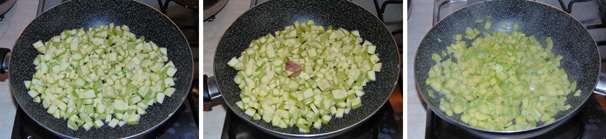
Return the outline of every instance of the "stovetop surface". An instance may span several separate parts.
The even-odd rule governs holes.
[[[591,96],[585,104],[581,111],[574,117],[568,121],[567,121],[558,127],[541,135],[534,137],[537,138],[577,139],[599,139],[606,138],[606,118],[606,114],[594,95]],[[429,139],[462,139],[485,138],[477,136],[465,130],[458,126],[448,123],[437,116],[432,110],[428,109],[427,112],[426,132],[425,137]]]
[[[374,139],[378,138],[383,139],[402,138],[403,134],[403,130],[398,128],[398,122],[401,122],[395,114],[392,107],[388,100],[385,104],[373,117],[369,119],[362,124],[337,135],[334,139]],[[240,118],[236,114],[229,110],[228,110],[223,128],[221,135],[221,139],[239,139],[243,138],[252,139],[258,139],[279,138],[269,134],[255,126]]]

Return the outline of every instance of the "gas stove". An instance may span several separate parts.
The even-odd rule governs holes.
[[[149,5],[157,9],[166,15],[179,27],[186,38],[192,50],[194,61],[194,75],[191,89],[185,100],[172,117],[171,117],[160,126],[144,135],[139,138],[155,138],[162,139],[185,138],[199,138],[199,129],[198,112],[199,108],[198,93],[198,77],[199,65],[198,20],[198,8],[182,2],[190,2],[186,0],[138,0],[141,2]],[[13,126],[11,138],[15,139],[32,138],[60,138],[31,119],[18,105]],[[40,0],[36,14],[38,15],[60,3],[64,2],[69,0]]]
[[[591,96],[578,114],[573,118],[552,130],[537,136],[534,138],[572,138],[583,139],[606,138],[606,133],[602,132],[606,127],[606,113],[603,106],[599,103],[604,103],[604,96],[596,95]],[[606,26],[603,21],[606,21],[606,6],[603,1],[585,0],[533,0],[561,9],[571,15],[586,27],[598,45],[600,53],[602,59],[602,63],[606,62]],[[426,127],[425,134],[425,138],[482,138],[466,131],[460,127],[449,123],[440,118],[431,110],[427,109]],[[466,6],[486,0],[437,0],[434,2],[433,17],[433,25],[451,13]],[[602,64],[601,72],[606,72],[606,67]]]
[[[204,138],[221,138],[225,139],[238,138],[279,138],[269,134],[240,118],[226,106],[222,106],[225,102],[221,99],[214,99],[211,104],[205,106],[204,121]],[[398,98],[395,100],[390,99],[377,113],[362,124],[338,135],[333,138],[401,138],[403,134],[402,103],[402,96],[398,95],[394,97],[393,94],[392,98]],[[214,52],[222,35],[229,26],[229,23],[233,22],[236,18],[247,10],[268,0],[251,0],[249,1],[228,1],[226,6],[221,10],[210,20],[205,20],[204,51],[205,56],[204,73],[206,75],[212,76],[212,71]],[[382,13],[381,19],[393,34],[400,51],[403,55],[402,41],[403,17],[402,8],[403,10],[402,0],[389,1],[383,0],[367,1],[369,0],[352,0],[352,2],[358,4],[374,14]],[[393,93],[394,94],[400,94],[401,79],[396,87],[398,91]],[[219,120],[224,118],[224,122]]]

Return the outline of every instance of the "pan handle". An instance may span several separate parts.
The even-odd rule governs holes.
[[[600,73],[598,77],[598,82],[596,86],[596,87],[593,92],[596,94],[597,94],[601,95],[606,96],[606,73]]]
[[[203,75],[203,102],[206,103],[211,103],[213,99],[220,97],[221,97],[221,94],[220,94],[218,89],[216,80],[214,76],[208,77],[207,75]]]
[[[0,48],[0,74],[4,74],[9,71],[9,64],[10,56],[11,54],[10,49],[4,48]]]

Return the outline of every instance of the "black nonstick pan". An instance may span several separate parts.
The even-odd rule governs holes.
[[[370,117],[387,101],[395,86],[399,75],[400,58],[395,41],[390,32],[382,22],[369,11],[354,3],[342,0],[332,1],[308,0],[273,0],[261,4],[247,11],[234,21],[224,34],[217,48],[214,59],[214,76],[209,79],[210,97],[215,97],[220,92],[230,109],[239,116],[262,130],[274,135],[286,138],[301,137],[319,137],[326,138],[358,125]],[[362,98],[363,106],[352,111],[341,119],[333,118],[328,125],[323,125],[321,129],[311,129],[311,133],[300,133],[297,127],[283,128],[275,127],[260,120],[254,120],[237,107],[235,103],[240,100],[240,89],[234,81],[237,71],[226,64],[233,57],[239,57],[241,52],[248,48],[251,41],[268,34],[279,30],[283,30],[285,26],[293,25],[294,21],[304,22],[312,19],[318,25],[326,27],[331,25],[335,28],[343,28],[349,30],[359,30],[362,38],[371,42],[377,46],[377,52],[383,64],[381,72],[377,72],[377,80],[367,84],[363,89],[367,93]]]
[[[496,0],[494,1],[481,2],[461,9],[449,15],[437,23],[427,34],[421,43],[415,57],[414,68],[414,74],[418,89],[423,98],[428,105],[441,119],[465,129],[471,133],[487,138],[531,138],[542,134],[559,125],[570,118],[575,116],[594,90],[600,92],[604,92],[598,84],[600,72],[600,57],[597,46],[591,35],[581,23],[565,12],[556,8],[542,3],[522,0]],[[580,97],[574,97],[572,93],[567,96],[566,104],[570,104],[572,108],[565,111],[558,112],[554,117],[556,121],[550,124],[539,126],[533,129],[518,131],[489,131],[471,127],[465,124],[458,118],[452,118],[444,114],[438,107],[441,99],[445,96],[440,93],[435,93],[437,97],[433,98],[428,96],[428,91],[434,89],[425,85],[428,77],[428,71],[437,62],[430,60],[433,53],[440,53],[453,42],[452,35],[457,34],[464,34],[466,27],[474,27],[482,30],[483,24],[474,23],[476,19],[485,19],[491,15],[492,26],[490,30],[510,32],[514,31],[510,28],[501,30],[500,25],[503,23],[511,24],[518,23],[519,27],[518,31],[522,31],[528,36],[533,35],[539,40],[544,40],[548,37],[552,37],[554,45],[552,52],[555,54],[564,56],[560,68],[563,68],[566,72],[570,81],[577,81],[578,85],[577,88],[582,91]],[[439,37],[444,41],[437,41]]]
[[[8,70],[11,89],[15,99],[21,108],[36,122],[50,131],[64,138],[123,138],[138,137],[156,128],[173,115],[183,102],[190,88],[193,75],[193,58],[189,45],[184,36],[178,28],[169,18],[153,8],[140,2],[129,0],[72,0],[56,6],[38,16],[24,29],[13,47],[8,66],[2,62],[3,70]],[[69,30],[79,28],[97,27],[99,25],[107,25],[111,23],[118,25],[127,24],[131,31],[138,36],[144,35],[146,41],[152,41],[161,47],[167,47],[169,60],[173,61],[178,70],[174,76],[178,78],[175,83],[176,92],[170,97],[166,97],[163,104],[156,104],[146,109],[147,114],[141,116],[140,124],[132,125],[125,125],[121,127],[111,128],[107,126],[86,131],[81,127],[77,132],[67,128],[67,120],[57,119],[47,113],[42,104],[33,102],[31,97],[27,94],[27,90],[23,82],[27,80],[31,80],[35,71],[34,58],[40,53],[31,45],[38,40],[47,41],[52,37],[59,34],[64,30]],[[0,58],[5,58],[3,53]]]

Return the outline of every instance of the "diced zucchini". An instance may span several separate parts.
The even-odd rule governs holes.
[[[320,129],[322,125],[322,123],[320,119],[318,119],[315,123],[314,121],[313,127],[317,129]]]
[[[233,77],[234,81],[241,89],[241,101],[236,102],[236,105],[255,120],[261,120],[274,126],[282,128],[297,126],[301,132],[310,132],[310,127],[321,129],[322,123],[328,124],[334,114],[341,118],[353,110],[362,106],[361,98],[364,94],[362,88],[367,82],[377,80],[374,72],[380,72],[382,67],[379,56],[376,52],[377,47],[370,42],[362,39],[358,31],[348,31],[342,28],[334,29],[330,25],[326,30],[321,26],[316,25],[313,21],[309,20],[302,24],[295,22],[293,26],[287,26],[283,30],[268,34],[252,41],[245,51],[241,52],[241,56],[232,57],[226,64],[239,72]],[[290,65],[289,61],[300,65]],[[301,66],[300,71],[296,71],[297,66]],[[165,94],[170,96],[166,89]],[[338,111],[335,105],[339,107]]]
[[[164,99],[165,95],[164,93],[156,93],[156,97],[154,98],[156,98],[156,102],[160,103],[161,104],[162,104]]]
[[[146,109],[140,106],[138,106],[137,109],[137,114],[142,115],[144,115],[148,113],[144,110]],[[141,104],[143,103],[138,103]]]
[[[128,120],[127,119],[127,124],[131,125],[138,124],[138,123],[140,119],[140,115],[136,114],[132,114],[132,116],[131,114]]]
[[[94,125],[92,123],[88,122],[86,122],[83,126],[86,131],[87,131]]]
[[[344,113],[344,109],[343,108],[339,108],[338,110],[337,108],[337,112],[335,116],[337,118],[342,118]]]
[[[79,126],[73,121],[68,121],[68,125],[67,123],[68,128],[73,130],[76,131],[77,131]]]
[[[352,102],[351,107],[352,109],[356,109],[360,107],[361,106],[362,106],[361,98],[360,97],[356,97]]]
[[[375,81],[376,80],[375,73],[374,71],[369,71],[368,70],[367,75],[368,80],[373,81]]]
[[[123,100],[114,100],[113,107],[114,107],[114,111],[118,112],[122,112],[127,110],[127,104],[125,104]]]
[[[29,93],[28,94],[33,98],[34,98],[40,94],[35,90],[31,90],[27,92]]]
[[[104,125],[104,124],[101,120],[97,119],[94,123],[96,129],[98,129]]]
[[[328,91],[334,89],[334,85],[333,87],[332,83],[325,79],[317,79],[316,81],[318,85],[319,88],[323,91]]]
[[[571,83],[565,70],[560,67],[565,57],[551,52],[555,44],[551,37],[546,37],[545,43],[539,41],[533,36],[516,31],[520,28],[516,22],[512,26],[513,32],[490,31],[493,22],[487,19],[483,27],[486,31],[483,37],[476,38],[480,31],[467,26],[465,36],[469,41],[462,39],[462,34],[452,35],[455,41],[443,50],[441,55],[434,53],[430,58],[437,63],[427,70],[428,78],[424,84],[434,89],[425,90],[431,98],[440,96],[439,108],[442,113],[455,119],[460,120],[472,127],[485,130],[496,131],[515,131],[531,129],[555,121],[554,114],[571,108],[570,104],[565,104],[568,95],[580,96],[581,91],[576,88],[576,81]],[[509,23],[502,23],[499,29],[508,30]],[[484,19],[478,19],[475,23],[483,23]],[[376,64],[367,72],[375,71]],[[367,80],[371,80],[370,74],[366,74]],[[346,104],[337,102],[337,106]],[[350,107],[340,107],[345,110]],[[352,99],[348,97],[347,102]]]
[[[118,120],[114,118],[114,119],[111,120],[108,124],[109,127],[113,128],[117,126],[119,122],[119,120]]]
[[[252,117],[253,116],[256,114],[256,110],[252,108],[250,108],[246,110],[245,113],[246,114]]]
[[[121,121],[119,121],[118,124],[118,126],[122,127],[123,125],[127,124],[127,122]]]

